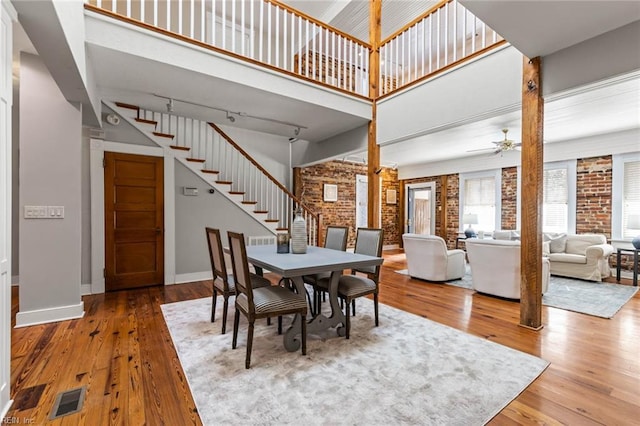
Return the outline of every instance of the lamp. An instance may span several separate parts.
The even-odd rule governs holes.
[[[630,214],[627,219],[627,228],[633,230],[640,230],[640,214]],[[640,234],[633,238],[632,242],[633,246],[637,249],[640,249]]]
[[[477,235],[475,231],[471,226],[472,225],[478,224],[478,215],[476,214],[464,214],[463,217],[463,224],[469,224],[468,228],[464,231],[466,237],[469,238],[475,238]]]

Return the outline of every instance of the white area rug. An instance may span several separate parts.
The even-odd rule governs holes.
[[[374,327],[372,300],[358,300],[357,316],[353,318],[351,340],[338,337],[332,328],[324,338],[309,335],[306,357],[299,352],[286,352],[275,325],[267,326],[265,319],[256,323],[251,370],[244,369],[246,346],[246,320],[242,317],[237,350],[231,350],[234,307],[229,307],[228,334],[221,335],[220,311],[214,324],[209,322],[211,298],[162,305],[162,310],[190,386],[200,417],[205,425],[285,424],[414,425],[481,425],[487,423],[549,366],[545,360],[459,331],[385,305],[380,305],[380,327]],[[221,298],[217,305],[222,310]]]
[[[638,291],[640,287],[634,286],[587,281],[556,276],[551,276],[548,291],[543,295],[542,300],[543,305],[604,318],[612,318]],[[464,288],[472,289],[472,278],[467,265],[467,273],[462,279],[449,281],[441,283]],[[408,269],[394,271],[403,275],[408,275]]]

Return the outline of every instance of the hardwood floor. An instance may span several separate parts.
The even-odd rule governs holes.
[[[110,424],[141,425],[184,425],[201,423],[186,381],[160,310],[160,304],[209,296],[212,291],[210,281],[126,291],[84,297],[85,315],[84,319],[12,329],[11,387],[14,404],[8,416],[25,424],[95,425]],[[537,332],[519,326],[519,307],[517,303],[477,294],[470,290],[441,284],[427,283],[393,272],[407,267],[402,251],[385,252],[385,262],[382,270],[380,302],[405,310],[455,328],[546,359],[552,363],[536,381],[492,420],[490,424],[631,424],[638,421],[640,410],[640,292],[612,318],[604,319],[543,306],[543,329]],[[48,420],[57,393],[86,385],[86,397],[82,411],[52,421]],[[17,287],[13,290],[12,305],[13,326],[18,306]]]

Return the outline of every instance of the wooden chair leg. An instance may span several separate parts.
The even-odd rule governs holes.
[[[214,322],[215,320],[215,314],[217,298],[217,292],[214,285],[212,299],[212,303],[211,318],[211,322]]]
[[[228,310],[228,306],[229,296],[225,295],[223,306],[223,310],[222,329],[222,333],[220,334],[225,334],[226,332],[226,326]]]
[[[232,349],[235,349],[237,346],[237,341],[239,321],[240,311],[236,308],[234,319],[233,339],[232,340]]]
[[[378,314],[378,294],[376,293],[374,293],[374,302],[375,320],[375,326],[377,326],[379,325]]]
[[[247,338],[247,350],[246,355],[245,368],[248,369],[250,368],[252,345],[254,330],[254,320],[249,323]]]
[[[306,329],[307,325],[306,316],[302,315],[301,331],[302,333],[301,337],[302,349],[302,355],[306,355]]]

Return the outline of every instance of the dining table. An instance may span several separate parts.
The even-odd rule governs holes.
[[[346,319],[338,301],[338,283],[343,271],[349,269],[381,265],[384,258],[313,246],[308,246],[306,252],[302,254],[286,253],[278,253],[275,245],[246,246],[247,259],[258,271],[261,269],[266,270],[291,280],[299,294],[305,294],[305,286],[303,276],[327,272],[331,272],[329,287],[329,297],[331,312],[328,316],[321,313],[317,314],[307,322],[307,334],[311,334],[337,326],[337,334],[343,337],[346,333]],[[297,313],[291,325],[284,334],[284,345],[287,351],[297,351],[301,344],[301,315]]]

